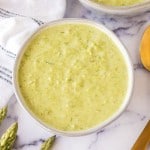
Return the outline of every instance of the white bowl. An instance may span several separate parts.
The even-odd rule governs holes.
[[[100,13],[102,12],[114,15],[135,15],[139,13],[146,12],[144,11],[150,10],[150,0],[146,0],[146,1],[142,3],[129,6],[110,6],[102,4],[97,4],[97,3],[90,0],[79,0],[85,7],[93,11]]]
[[[52,131],[57,134],[68,136],[80,136],[92,133],[97,131],[101,129],[105,126],[107,125],[120,116],[126,108],[130,100],[132,94],[134,77],[133,74],[133,69],[131,61],[127,52],[125,48],[118,38],[117,38],[115,34],[109,30],[103,25],[102,24],[98,24],[94,22],[88,20],[82,19],[61,19],[63,20],[54,21],[44,25],[37,30],[25,43],[22,47],[18,55],[17,56],[16,61],[14,66],[13,75],[13,84],[15,93],[18,100],[18,101],[23,108],[24,109],[37,121],[37,123],[49,131]],[[127,65],[129,79],[128,80],[128,87],[126,95],[124,100],[118,111],[105,121],[96,126],[96,127],[88,129],[89,130],[75,131],[71,132],[67,131],[63,131],[50,127],[44,123],[39,119],[34,114],[26,105],[19,89],[18,80],[18,70],[20,62],[25,50],[26,49],[24,48],[36,33],[45,27],[50,26],[54,26],[60,24],[65,24],[69,23],[86,24],[97,28],[101,31],[107,34],[114,42],[118,47],[120,51],[123,55],[126,63]]]

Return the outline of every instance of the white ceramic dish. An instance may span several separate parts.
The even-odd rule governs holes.
[[[132,64],[128,54],[125,48],[118,38],[116,37],[114,33],[109,30],[101,24],[98,24],[94,22],[88,20],[80,19],[64,19],[52,22],[51,22],[41,27],[28,39],[22,47],[16,59],[13,72],[13,80],[14,90],[17,97],[18,101],[21,105],[37,122],[40,125],[49,131],[52,131],[57,134],[68,136],[80,136],[92,133],[97,131],[101,129],[105,126],[107,125],[120,116],[121,114],[126,108],[130,100],[132,93],[133,85],[134,81],[133,70]],[[48,126],[38,119],[26,105],[20,92],[18,82],[18,70],[21,59],[24,53],[24,48],[36,33],[45,27],[50,26],[54,26],[58,24],[69,24],[67,23],[83,24],[87,24],[91,26],[95,27],[107,34],[114,42],[118,47],[120,51],[123,55],[127,65],[129,78],[128,82],[128,86],[127,93],[124,100],[123,104],[120,107],[117,112],[108,119],[102,123],[93,128],[91,128],[87,130],[70,132],[66,131],[61,131]]]
[[[146,0],[145,2],[138,4],[130,6],[118,6],[120,7],[113,6],[109,6],[101,4],[96,4],[98,3],[93,2],[90,0],[79,0],[85,7],[93,11],[95,11],[99,13],[103,12],[106,13],[114,15],[135,15],[139,13],[144,12],[148,10],[150,10],[150,0]]]

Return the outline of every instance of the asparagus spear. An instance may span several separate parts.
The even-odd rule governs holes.
[[[0,125],[1,123],[5,118],[7,114],[7,106],[5,107],[0,109]]]
[[[42,150],[50,150],[50,149],[53,145],[55,141],[56,137],[57,136],[53,136],[51,137],[42,144],[41,149]]]
[[[11,150],[12,147],[15,141],[18,128],[18,123],[13,123],[15,124],[12,124],[2,136],[0,139],[0,150]]]

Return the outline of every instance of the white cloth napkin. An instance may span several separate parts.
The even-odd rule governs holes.
[[[0,108],[7,104],[13,94],[12,81],[12,71],[16,56],[22,45],[26,40],[39,26],[45,22],[54,20],[62,18],[64,15],[66,7],[66,0],[0,0]]]
[[[0,0],[0,9],[1,15],[8,16],[17,15],[21,16],[25,16],[35,18],[37,19],[45,22],[53,20],[62,18],[64,16],[66,5],[66,0]]]
[[[13,67],[15,60],[16,55],[20,49],[22,45],[27,39],[39,26],[35,21],[29,18],[18,17],[15,17],[6,19],[0,21],[0,108],[7,104],[10,98],[13,94],[12,81],[12,73]]]

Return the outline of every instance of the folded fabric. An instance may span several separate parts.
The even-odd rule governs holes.
[[[0,0],[0,14],[6,16],[12,16],[16,15],[21,16],[25,16],[33,18],[35,18],[38,20],[44,21],[45,22],[62,18],[64,15],[66,7],[66,0]]]
[[[0,0],[0,108],[7,104],[10,98],[13,94],[12,81],[12,72],[16,56],[18,52],[23,44],[27,39],[38,27],[46,22],[62,18],[64,16],[66,7],[66,0],[29,0]]]
[[[0,108],[7,104],[10,98],[13,94],[12,81],[12,73],[13,67],[15,60],[17,54],[23,44],[28,38],[39,26],[39,24],[35,21],[33,19],[22,17],[14,17],[6,19],[0,21]]]

